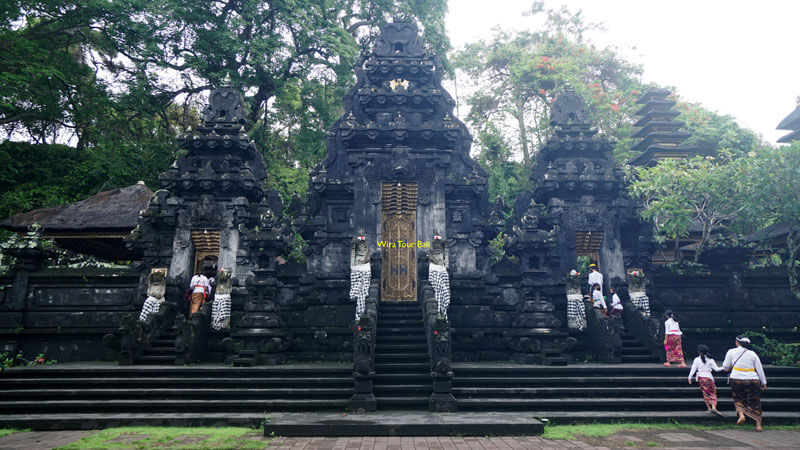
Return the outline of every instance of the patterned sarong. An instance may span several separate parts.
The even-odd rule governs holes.
[[[369,289],[371,274],[370,264],[363,264],[351,267],[351,283],[349,296],[351,299],[356,298],[356,305],[355,320],[359,321],[361,316],[365,310],[365,301],[369,293]]]
[[[159,299],[152,296],[149,296],[144,303],[138,320],[141,322],[145,322],[150,314],[157,313],[160,309],[161,304],[163,303],[164,299],[163,297]]]
[[[228,327],[230,323],[231,303],[231,294],[216,294],[212,306],[211,327],[218,331]]]
[[[447,311],[450,301],[450,295],[449,276],[445,267],[440,265],[431,263],[429,266],[429,282],[433,286],[439,314],[447,319]]]
[[[636,309],[640,310],[645,313],[646,317],[650,317],[650,312],[649,299],[644,291],[635,291],[630,293],[630,298],[632,302]]]
[[[674,335],[666,335],[666,342],[665,349],[667,362],[684,362],[684,357],[682,349],[681,336],[679,335]]]
[[[704,398],[705,403],[707,407],[712,408],[716,406],[717,400],[717,395],[715,383],[713,378],[699,377],[698,376],[697,380]]]
[[[583,303],[583,298],[581,294],[567,294],[567,312],[568,326],[570,329],[583,330],[587,327],[587,321],[584,304]]]
[[[744,379],[737,379],[731,378],[730,382],[733,400],[736,408],[737,413],[742,413],[754,420],[760,423],[762,414],[760,395],[761,395],[761,384],[759,380]]]

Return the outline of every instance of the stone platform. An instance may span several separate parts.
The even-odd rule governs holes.
[[[543,431],[545,424],[530,413],[486,412],[434,413],[423,411],[387,411],[364,414],[328,413],[272,413],[264,427],[264,435],[297,436],[453,436],[514,435],[540,435]]]

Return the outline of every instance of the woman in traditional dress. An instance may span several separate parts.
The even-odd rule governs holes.
[[[736,339],[736,346],[727,352],[722,369],[731,371],[730,380],[732,395],[738,416],[737,425],[742,425],[748,416],[756,422],[756,431],[762,431],[762,413],[760,396],[762,391],[766,390],[767,382],[761,362],[758,356],[750,347],[750,339],[739,335]]]
[[[611,294],[612,298],[609,312],[609,316],[613,318],[622,318],[624,309],[621,300],[616,291],[616,288],[612,286],[609,289],[609,293]]]
[[[592,287],[592,296],[593,308],[599,308],[604,318],[607,316],[607,305],[603,296],[602,291],[602,286],[596,282]]]
[[[680,363],[678,367],[687,367],[685,363],[682,347],[681,339],[682,333],[679,324],[671,310],[667,310],[664,314],[665,322],[665,337],[664,342],[666,357],[666,362],[663,364],[667,367],[670,367],[671,363],[675,362]]]
[[[713,414],[722,417],[722,415],[717,408],[717,395],[715,382],[711,371],[722,371],[723,369],[719,367],[709,353],[709,348],[705,345],[698,345],[698,352],[699,356],[695,358],[688,377],[688,383],[691,384],[694,376],[701,389],[707,409],[707,414]]]

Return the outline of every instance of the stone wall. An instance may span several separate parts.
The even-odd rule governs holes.
[[[704,275],[675,275],[662,270],[655,273],[648,291],[651,301],[652,316],[660,320],[665,310],[670,308],[677,316],[684,334],[683,347],[687,359],[693,359],[696,354],[696,345],[708,344],[717,360],[724,357],[725,351],[734,345],[735,336],[745,331],[760,331],[784,341],[795,342],[800,339],[797,327],[800,322],[800,304],[791,293],[786,276],[779,271],[743,272],[732,270],[726,273],[710,272]]]
[[[56,360],[60,362],[114,358],[113,352],[104,345],[101,338],[107,333],[116,331],[124,314],[138,314],[146,297],[139,287],[147,284],[140,282],[139,272],[132,269],[100,269],[96,268],[68,269],[49,268],[31,272],[20,271],[0,277],[0,282],[4,287],[0,292],[0,351],[15,353],[21,349],[28,360],[41,353],[49,360]]]

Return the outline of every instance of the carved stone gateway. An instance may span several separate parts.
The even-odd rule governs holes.
[[[417,217],[416,211],[417,197],[417,183],[383,183],[382,190],[382,209],[381,238],[380,242],[382,263],[381,282],[381,301],[417,301]]]

